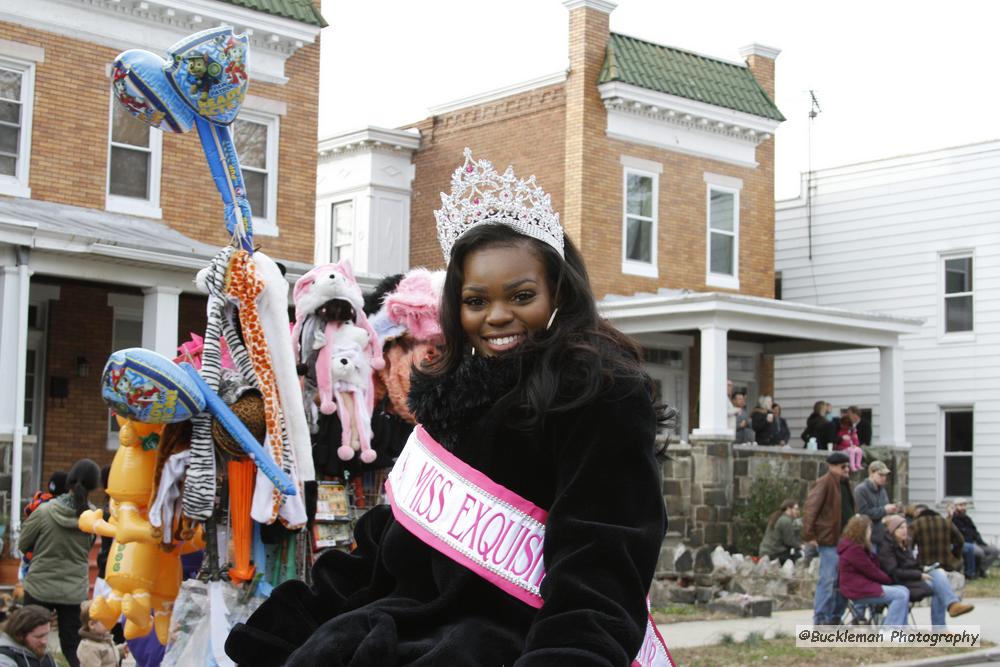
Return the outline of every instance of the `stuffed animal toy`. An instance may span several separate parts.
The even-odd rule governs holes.
[[[315,267],[298,280],[293,291],[296,319],[292,329],[292,338],[297,362],[314,366],[321,413],[326,414],[338,413],[342,428],[342,438],[338,456],[343,460],[350,460],[358,450],[364,463],[374,461],[376,453],[370,448],[371,434],[370,422],[374,403],[374,383],[371,371],[384,368],[380,340],[364,313],[362,292],[354,276],[350,261],[344,260],[335,264],[326,264]],[[335,307],[330,303],[345,303],[351,308]]]
[[[357,392],[366,394],[366,404],[370,394],[369,387],[371,383],[371,362],[366,359],[361,362],[369,371],[368,377],[359,377],[354,372],[345,377],[343,368],[335,367],[347,363],[344,353],[353,358],[366,357],[370,336],[365,330],[349,322],[328,322],[324,331],[315,331],[313,349],[323,351],[318,356],[316,362],[317,383],[319,388],[320,410],[323,414],[332,414],[337,407],[334,401],[334,374],[337,374],[337,381],[350,384]]]
[[[371,447],[371,420],[374,403],[374,383],[370,361],[367,351],[369,334],[359,327],[348,322],[341,323],[329,322],[323,335],[317,334],[314,345],[322,350],[316,363],[317,377],[327,377],[331,395],[321,388],[321,412],[328,415],[337,410],[342,428],[341,446],[336,450],[340,459],[348,461],[359,451],[361,460],[366,463],[372,463],[377,456]]]

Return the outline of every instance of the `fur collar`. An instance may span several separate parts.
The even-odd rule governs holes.
[[[414,371],[411,380],[409,405],[417,420],[433,436],[450,449],[459,431],[488,413],[517,383],[521,361],[512,355],[498,357],[467,356],[455,371],[443,376],[429,375]]]

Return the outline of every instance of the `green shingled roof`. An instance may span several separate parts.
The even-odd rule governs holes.
[[[611,32],[605,61],[598,83],[616,81],[709,104],[780,121],[786,120],[746,66],[714,59],[694,53],[645,41]]]
[[[286,18],[321,27],[327,27],[327,23],[311,0],[220,0],[227,3]]]

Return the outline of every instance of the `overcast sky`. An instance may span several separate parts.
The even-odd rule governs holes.
[[[776,65],[776,103],[788,120],[776,132],[776,194],[779,199],[798,196],[801,172],[808,170],[809,89],[815,90],[823,111],[813,123],[812,165],[820,168],[1000,138],[1000,93],[996,73],[1000,3],[992,0],[836,0],[737,2],[733,0],[712,0],[696,3],[673,0],[620,0],[610,19],[612,31],[739,62],[738,47],[754,42],[782,49]],[[568,12],[559,0],[323,0],[323,13],[330,26],[322,31],[320,138],[369,125],[394,127],[426,117],[428,107],[559,71],[566,68]]]

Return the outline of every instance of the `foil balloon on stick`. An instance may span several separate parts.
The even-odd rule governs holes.
[[[117,100],[135,117],[162,131],[182,133],[196,127],[215,184],[223,200],[227,230],[234,242],[249,252],[253,253],[252,212],[247,198],[240,165],[229,127],[239,113],[248,85],[248,40],[246,35],[235,35],[231,27],[220,27],[196,33],[178,42],[167,50],[168,60],[147,51],[134,49],[123,52],[114,60],[113,85]]]
[[[115,413],[127,419],[150,424],[172,423],[188,419],[205,410],[209,411],[230,434],[248,456],[284,495],[296,495],[296,485],[271,459],[260,444],[224,402],[204,381],[195,369],[184,361],[179,365],[155,352],[141,348],[129,348],[110,355],[102,376],[102,397]]]

